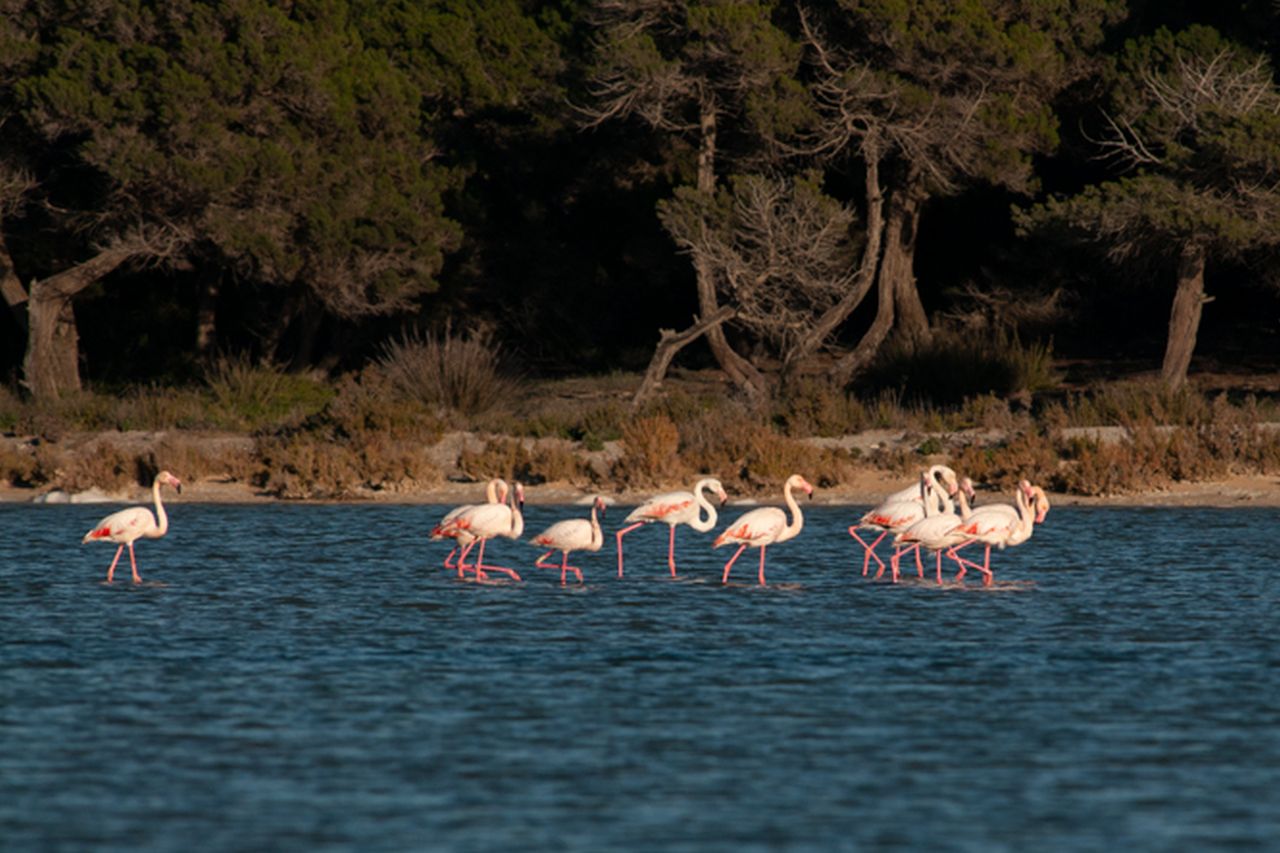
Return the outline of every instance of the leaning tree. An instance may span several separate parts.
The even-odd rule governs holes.
[[[928,341],[931,331],[912,270],[921,215],[929,199],[984,183],[1023,193],[1036,188],[1033,158],[1054,149],[1058,138],[1052,98],[1087,71],[1107,25],[1118,17],[1122,5],[1114,0],[1034,2],[1027,0],[981,0],[965,3],[931,0],[903,4],[897,0],[844,0],[830,5],[802,4],[798,20],[811,71],[804,79],[819,118],[783,144],[800,153],[825,157],[838,166],[861,167],[865,188],[866,255],[850,292],[817,322],[803,343],[810,351],[822,346],[876,284],[877,313],[857,344],[837,359],[831,373],[846,382],[868,364],[893,329],[911,345]]]
[[[702,203],[710,205],[727,172],[724,139],[737,137],[749,149],[758,144],[759,134],[750,129],[754,111],[772,101],[771,94],[790,85],[799,56],[796,44],[772,22],[777,3],[766,0],[600,0],[591,6],[597,34],[589,76],[590,101],[582,106],[587,127],[607,121],[636,120],[659,133],[669,143],[668,151],[678,159],[686,152],[692,161],[691,191],[704,197]],[[717,275],[705,253],[692,253],[701,322],[694,325],[705,334],[714,357],[733,382],[751,396],[761,396],[769,382],[755,365],[733,349],[715,318],[723,319],[716,283]],[[695,229],[710,228],[710,223],[697,223]]]
[[[1086,188],[1077,195],[1051,199],[1018,214],[1022,231],[1061,227],[1078,238],[1100,243],[1115,261],[1137,258],[1163,260],[1177,272],[1161,378],[1172,389],[1186,382],[1204,304],[1211,300],[1204,288],[1209,259],[1232,259],[1280,246],[1280,92],[1267,59],[1223,38],[1212,29],[1196,26],[1176,34],[1163,30],[1126,46],[1111,74],[1110,97],[1096,139],[1098,154],[1116,169],[1116,178]]]

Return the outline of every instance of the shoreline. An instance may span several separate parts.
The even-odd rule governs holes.
[[[1128,494],[1087,496],[1049,492],[1053,506],[1180,507],[1232,508],[1237,507],[1280,508],[1280,475],[1240,475],[1212,481],[1173,483],[1163,488]],[[214,480],[184,482],[182,495],[166,495],[166,503],[243,504],[295,504],[299,505],[360,504],[455,505],[483,500],[483,482],[448,482],[413,490],[371,490],[356,497],[339,499],[293,499],[264,494],[245,483]],[[73,494],[56,490],[0,486],[0,504],[89,504],[148,503],[151,492],[139,485],[125,493],[106,493],[95,490]],[[870,470],[856,482],[829,488],[815,488],[813,505],[848,506],[873,506],[885,495],[907,483],[910,478]],[[631,505],[668,488],[658,487],[644,491],[596,492],[563,482],[526,486],[526,503],[534,505],[576,504],[587,503],[599,492],[610,504]],[[731,494],[729,506],[767,505],[781,501],[776,496],[736,497]],[[996,502],[1007,497],[996,491],[980,488],[978,503]],[[678,484],[669,488],[687,488]]]

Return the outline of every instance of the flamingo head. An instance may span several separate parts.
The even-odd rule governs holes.
[[[1036,510],[1036,524],[1043,523],[1043,522],[1050,508],[1050,504],[1044,489],[1035,485],[1032,489],[1032,499],[1031,506]]]
[[[972,480],[967,476],[960,479],[958,486],[959,491],[961,491],[969,501],[973,501],[976,495]]]
[[[598,495],[593,499],[593,510],[597,510],[601,516],[605,515],[607,511],[607,507],[602,497]]]
[[[712,479],[708,485],[719,501],[721,506],[725,505],[728,500],[727,494],[721,482],[717,479]]]
[[[813,488],[811,484],[802,476],[798,474],[793,474],[788,479],[786,485],[795,488],[799,488],[803,490],[808,498],[812,498]]]
[[[489,486],[487,491],[491,493],[489,496],[489,503],[506,504],[509,492],[509,487],[505,480],[499,478],[495,478],[490,481]]]
[[[167,471],[161,471],[156,478],[156,482],[165,485],[172,486],[179,493],[181,493],[181,482],[178,478]]]
[[[516,504],[522,511],[523,509],[525,498],[524,489],[521,483],[516,482],[514,486],[514,496]]]
[[[954,497],[957,493],[960,487],[956,472],[950,467],[942,465],[936,465],[931,468],[923,475],[926,480],[932,475],[939,478],[946,491],[949,496]]]

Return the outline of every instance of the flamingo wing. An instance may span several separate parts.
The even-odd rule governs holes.
[[[957,530],[970,538],[985,542],[990,541],[994,544],[1004,541],[1017,525],[1019,518],[1017,510],[1011,506],[1004,504],[997,504],[980,507],[974,510],[969,517],[958,525]]]
[[[590,522],[583,519],[568,519],[553,524],[541,533],[534,537],[531,542],[536,545],[563,551],[578,550],[583,549],[591,544],[592,534]]]
[[[157,524],[151,511],[144,507],[130,507],[107,516],[85,535],[81,542],[103,539],[118,542],[127,542],[132,541],[157,528]]]
[[[479,538],[487,538],[499,535],[510,530],[513,518],[511,508],[504,504],[482,504],[472,506],[460,513],[451,521],[447,530],[464,531]]]
[[[654,496],[636,508],[626,517],[625,522],[643,522],[662,521],[672,524],[684,523],[692,510],[696,513],[695,500],[693,493],[679,491]]]
[[[923,502],[908,500],[896,500],[885,502],[865,514],[859,524],[887,530],[901,530],[917,522],[925,517]]]
[[[714,548],[729,542],[735,542],[753,545],[767,545],[775,541],[786,525],[786,515],[782,510],[775,507],[763,507],[749,512],[740,517],[726,528],[715,540]]]

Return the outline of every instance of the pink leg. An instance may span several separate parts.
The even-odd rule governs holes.
[[[726,584],[729,577],[732,565],[747,546],[744,542],[738,549],[726,564],[724,568],[722,579],[722,584]]]
[[[475,546],[478,540],[473,540],[469,543],[461,548],[457,562],[458,576],[463,577],[465,571],[474,568],[465,563],[466,557]]]
[[[109,568],[107,575],[106,582],[111,583],[113,579],[113,576],[116,566],[125,546],[122,543],[118,548],[114,558]]]
[[[992,577],[989,567],[989,559],[991,546],[987,545],[985,551],[984,566],[959,556],[958,551],[978,541],[971,539],[952,548],[948,551],[948,555],[955,559],[961,568],[954,579],[961,582],[970,566],[984,575],[984,585],[990,585]]]
[[[619,530],[616,534],[618,561],[618,578],[623,577],[623,556],[622,537],[627,533],[646,523],[641,521]]]
[[[942,551],[938,550],[936,553],[936,581],[940,586],[942,583]]]
[[[583,577],[579,568],[567,565],[567,550],[563,555],[561,566],[561,585],[565,587],[566,583],[567,571],[572,570],[580,584],[583,583]]]
[[[136,561],[133,544],[131,541],[128,546],[130,556],[133,584],[141,583],[141,579],[137,570]]]
[[[913,551],[916,553],[917,562],[920,562],[919,549],[919,543],[900,548],[896,551],[891,559],[892,575],[892,582],[897,583],[900,576],[899,570],[900,562],[902,556]],[[881,573],[877,573],[876,579],[879,579]]]
[[[761,546],[760,551],[760,560],[758,576],[758,581],[760,586],[766,586],[765,571],[765,560],[766,546]]]
[[[451,570],[457,568],[457,564],[451,561],[459,551],[459,547],[455,539],[455,544],[444,560],[443,564],[443,568]]]
[[[672,524],[669,527],[669,547],[668,560],[670,572],[673,579],[677,576],[674,554],[674,548],[675,532],[676,526]]]
[[[924,566],[923,568],[921,550],[918,544],[915,548],[915,557],[917,565],[919,579],[923,580],[924,574]]]
[[[485,570],[496,571],[502,572],[506,574],[514,580],[519,581],[521,580],[520,576],[513,570],[509,568],[491,564],[487,565],[483,563],[484,550],[486,539],[480,539],[480,550],[475,567],[477,574],[477,579],[481,580],[485,579]]]
[[[882,531],[880,535],[870,544],[867,543],[856,533],[857,527],[849,527],[849,533],[865,549],[863,572],[864,577],[868,574],[870,561],[873,557],[879,565],[879,570],[877,577],[882,574],[885,566],[884,562],[877,555],[874,550],[883,538],[887,535],[888,531]]]

